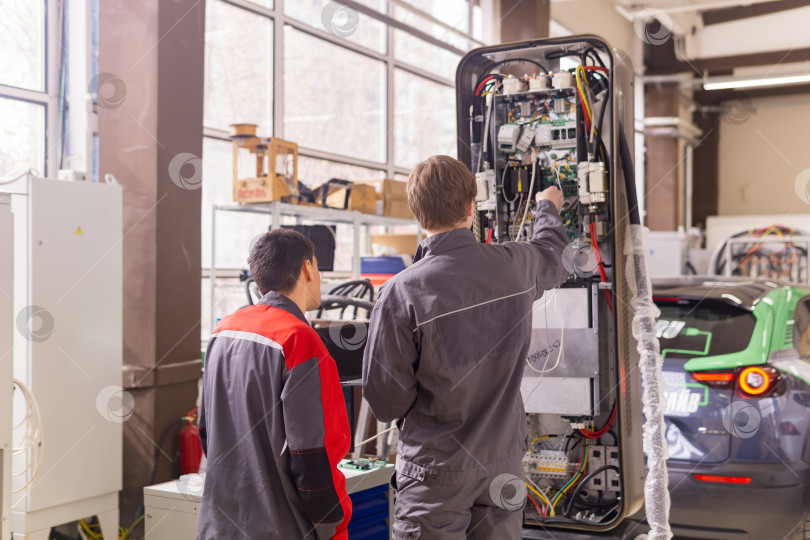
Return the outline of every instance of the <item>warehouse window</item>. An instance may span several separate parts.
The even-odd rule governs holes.
[[[4,119],[0,127],[0,176],[6,176],[33,167],[41,173],[46,173],[46,142],[49,134],[46,128],[46,119],[48,98],[46,74],[45,3],[28,0],[4,0],[0,5],[0,19],[3,23],[0,35],[0,64],[3,68],[0,72],[0,118]]]
[[[387,178],[405,179],[412,165],[434,153],[456,154],[454,81],[456,66],[464,53],[486,42],[482,0],[347,0],[346,4],[331,0],[206,0],[205,102],[203,160],[203,200],[202,261],[205,279],[211,266],[211,205],[232,204],[232,151],[228,133],[230,123],[255,123],[260,136],[273,136],[299,143],[298,180],[311,187],[333,178],[356,180]],[[245,265],[245,254],[252,239],[270,225],[268,216],[218,213],[217,220],[217,275],[235,277]],[[248,175],[255,163],[248,153],[240,155],[238,167]],[[238,282],[221,286],[233,288],[234,295],[240,295]],[[207,283],[204,278],[203,300],[208,302]],[[239,306],[236,299],[233,306],[222,306],[224,312]],[[203,337],[210,325],[203,323]]]

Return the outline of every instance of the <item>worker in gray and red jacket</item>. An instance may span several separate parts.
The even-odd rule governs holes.
[[[345,489],[345,478],[336,465],[349,452],[350,436],[347,414],[335,363],[315,331],[306,323],[304,312],[320,307],[320,279],[312,243],[302,234],[281,228],[263,235],[255,245],[248,260],[252,276],[263,296],[257,305],[246,307],[223,319],[211,338],[207,349],[199,423],[201,442],[207,457],[207,471],[198,522],[197,539],[226,539],[309,540],[346,539],[352,504]]]
[[[526,500],[522,459],[528,447],[527,424],[520,391],[524,363],[529,348],[533,303],[547,290],[558,286],[568,277],[560,256],[569,241],[558,213],[564,197],[556,187],[538,193],[533,236],[528,242],[511,242],[498,245],[480,244],[470,230],[475,204],[476,180],[464,164],[448,156],[434,156],[415,166],[408,180],[408,204],[428,236],[419,246],[415,263],[387,283],[373,311],[363,365],[363,395],[380,421],[401,419],[395,479],[396,499],[395,538],[436,540],[472,538],[508,540],[521,538],[522,510]]]

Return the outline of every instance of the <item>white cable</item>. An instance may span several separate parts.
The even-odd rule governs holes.
[[[535,183],[536,169],[537,161],[537,157],[536,153],[533,148],[532,153],[532,174],[528,193],[530,198],[533,191],[533,187]],[[532,201],[528,200],[526,206],[520,226],[518,230],[517,240],[519,241],[523,232],[523,228],[525,224],[530,206]]]
[[[506,173],[509,168],[508,158],[501,178],[501,191],[504,199],[507,203],[512,204],[519,198],[517,194],[513,199],[509,200],[506,196],[505,191],[505,179]]]
[[[8,177],[0,177],[0,185],[8,184],[12,183],[29,174],[33,176],[39,176],[39,172],[35,168],[31,167],[24,170],[16,174],[12,172],[12,175]]]
[[[497,91],[497,86],[501,83],[495,83],[492,88],[490,93],[485,96],[485,101],[487,104],[485,111],[485,123],[483,135],[483,148],[479,155],[479,157],[476,169],[476,173],[480,172],[483,156],[487,151],[487,144],[489,137],[489,129],[491,114],[494,109],[494,101],[493,92]]]
[[[25,491],[24,495],[11,506],[12,510],[23,502],[30,493],[30,488],[37,476],[43,463],[45,443],[42,418],[40,408],[35,397],[28,387],[15,377],[12,382],[22,393],[26,401],[26,418],[27,428],[23,441],[26,445],[12,450],[12,454],[17,454],[29,450],[32,446],[36,446],[31,454],[31,458],[23,472],[34,469],[27,483],[10,493],[15,494]]]
[[[390,427],[363,441],[354,445],[354,449],[360,447],[380,437],[385,434],[397,429],[396,423]]]
[[[564,344],[565,328],[560,319],[558,309],[558,303],[557,303],[559,292],[556,292],[554,300],[555,306],[555,317],[560,324],[561,330],[560,349],[555,363],[550,369],[545,369],[548,359],[548,355],[546,358],[546,362],[544,362],[543,369],[539,370],[533,367],[527,357],[526,361],[528,366],[534,371],[543,375],[556,369],[564,356]],[[550,339],[548,333],[548,319],[546,306],[548,302],[543,305],[545,311],[546,333],[546,341],[550,344]],[[542,379],[542,375],[538,383],[538,387]]]

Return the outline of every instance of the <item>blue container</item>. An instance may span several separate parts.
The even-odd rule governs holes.
[[[388,523],[389,515],[388,484],[379,486],[355,493],[349,495],[352,501],[352,517],[347,527],[349,540],[389,540],[389,530]]]
[[[361,274],[395,274],[405,269],[405,263],[401,257],[395,256],[391,257],[361,257]]]

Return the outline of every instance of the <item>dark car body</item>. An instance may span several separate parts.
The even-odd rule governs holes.
[[[671,501],[670,522],[675,538],[697,538],[711,540],[787,540],[810,539],[806,523],[810,501],[810,298],[810,289],[773,281],[712,276],[653,281],[653,299],[661,311],[656,328],[661,347],[667,402],[665,418],[668,449],[668,470]],[[612,539],[634,539],[648,530],[643,510],[610,533],[590,537]],[[523,538],[558,538],[562,540],[580,540],[581,534],[552,530],[529,532]]]
[[[810,364],[805,360],[810,353],[807,341],[810,318],[810,290],[774,281],[709,277],[659,281],[653,283],[654,300],[661,311],[657,326],[662,354],[667,400],[666,423],[667,429],[669,484],[672,503],[670,520],[675,536],[692,538],[778,540],[802,538],[808,505],[810,480]]]

